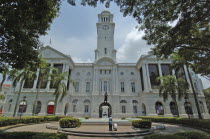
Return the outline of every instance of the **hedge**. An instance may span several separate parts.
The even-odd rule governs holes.
[[[59,120],[59,124],[61,128],[72,128],[79,127],[81,124],[80,120],[76,118],[63,118]]]
[[[0,139],[67,139],[67,135],[63,134],[53,133],[48,133],[32,132],[2,132],[4,133],[0,133]]]
[[[67,117],[65,116],[30,116],[26,117],[19,118],[5,117],[0,117],[0,127],[6,126],[19,124],[34,123],[46,122],[51,121],[58,121],[62,118]]]
[[[136,117],[139,118],[147,120],[151,120],[153,122],[157,122],[170,123],[179,124],[191,126],[196,127],[198,127],[210,130],[210,119],[193,119],[183,118],[167,117],[153,117],[141,116]]]
[[[152,122],[149,120],[133,120],[132,122],[132,126],[136,128],[151,128]]]
[[[173,134],[155,134],[144,136],[144,138],[142,139],[210,139],[210,135],[205,133],[199,132],[193,132],[190,131],[186,132],[180,132]]]

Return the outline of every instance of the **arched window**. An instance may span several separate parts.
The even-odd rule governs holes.
[[[107,54],[107,48],[104,48],[104,53]]]
[[[174,116],[178,116],[178,109],[176,104],[174,103],[176,102],[171,102],[170,104],[170,108],[171,112]]]
[[[190,103],[189,102],[185,102],[185,104],[184,105],[186,114],[191,115],[193,115],[192,107]]]
[[[126,103],[128,103],[124,100],[122,100],[120,101],[122,113],[126,113]]]
[[[67,114],[69,111],[69,106],[68,102],[65,106],[64,111],[64,115],[68,115]]]
[[[144,103],[142,103],[142,115],[145,116],[146,116],[146,107]]]
[[[136,100],[134,100],[132,101],[133,105],[133,113],[136,113],[134,114],[138,113],[137,107],[138,101]]]
[[[89,100],[85,100],[84,103],[84,113],[89,113],[90,109],[89,111],[90,101]]]
[[[54,107],[55,103],[52,101],[51,100],[48,104],[47,110],[47,114],[53,114],[54,112]]]
[[[164,110],[163,106],[161,102],[156,102],[155,105],[156,113],[159,115],[164,115]]]
[[[73,112],[77,112],[77,108],[76,108],[78,101],[77,99],[76,99],[72,101],[73,111]]]
[[[27,103],[24,101],[23,101],[19,103],[19,111],[17,112],[21,113],[25,113],[27,108]]]
[[[39,101],[37,101],[35,113],[36,114],[40,113],[41,109],[41,102]]]
[[[200,109],[201,113],[205,113],[204,105],[202,101],[199,101],[200,107]]]
[[[10,112],[13,99],[10,99],[9,101],[8,112]]]

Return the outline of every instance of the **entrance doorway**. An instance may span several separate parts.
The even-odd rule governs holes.
[[[99,118],[106,117],[110,117],[111,114],[112,116],[112,112],[111,105],[108,103],[104,103],[104,101],[101,105],[100,103],[99,110]],[[106,109],[108,106],[108,111],[107,109],[108,113],[107,114]],[[103,109],[104,109],[104,110],[103,111]],[[105,115],[106,114],[108,115]]]

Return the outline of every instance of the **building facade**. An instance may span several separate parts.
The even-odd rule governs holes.
[[[113,21],[113,15],[108,11],[102,11],[102,13],[98,15],[97,32],[97,47],[95,51],[95,59],[94,63],[75,63],[70,56],[65,55],[49,46],[42,48],[40,52],[42,56],[51,67],[55,67],[62,72],[68,72],[68,77],[74,82],[64,81],[68,89],[68,93],[60,103],[59,101],[56,110],[56,115],[67,115],[79,117],[85,117],[83,116],[99,118],[109,115],[116,117],[151,116],[159,116],[157,115],[173,117],[178,115],[182,117],[197,117],[197,112],[194,99],[192,92],[192,87],[195,87],[203,117],[208,118],[208,114],[204,95],[202,91],[203,87],[201,81],[192,71],[191,75],[193,78],[193,85],[190,84],[190,89],[189,99],[183,99],[177,102],[177,107],[170,97],[165,103],[161,97],[159,97],[159,86],[161,81],[156,80],[157,77],[171,74],[178,76],[183,76],[190,83],[188,74],[185,66],[176,71],[170,71],[169,67],[171,63],[171,59],[159,61],[154,55],[142,55],[136,63],[118,63],[116,59],[116,51],[114,48],[114,36],[115,24]],[[38,77],[31,85],[16,86],[15,90],[19,90],[19,86],[22,88],[19,101],[18,99],[18,113],[21,113],[25,116],[31,116],[32,112],[33,104],[35,101],[37,90]],[[47,81],[41,88],[38,97],[36,112],[37,115],[53,115],[55,98],[53,94],[55,90],[51,86],[51,82]],[[7,105],[4,106],[4,114],[9,116],[13,115],[15,105],[18,92],[14,90],[14,95],[7,98]],[[107,103],[104,102],[104,96],[107,91],[108,97]],[[108,108],[108,110],[104,112],[104,108]],[[37,70],[37,77],[39,74],[39,70]]]

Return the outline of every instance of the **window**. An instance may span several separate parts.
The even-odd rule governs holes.
[[[79,92],[79,82],[75,82],[75,92]]]
[[[137,106],[133,106],[133,113],[137,113]]]
[[[119,83],[121,84],[121,92],[125,92],[124,86],[124,82]]]
[[[111,70],[109,70],[109,74],[111,74]]]
[[[184,69],[184,67],[180,67],[175,70],[175,74],[177,79],[180,78],[182,78],[186,80]]]
[[[21,113],[25,113],[27,108],[27,103],[25,101],[21,101],[23,102],[20,102],[19,107],[19,111],[17,112]]]
[[[100,74],[102,74],[102,70],[100,70]]]
[[[131,72],[131,75],[134,75],[134,72]]]
[[[48,103],[47,112],[47,114],[53,114],[54,112],[54,104],[56,104],[52,101]]]
[[[40,113],[41,109],[41,102],[39,101],[37,101],[35,113],[36,114]]]
[[[122,113],[126,113],[126,106],[123,105],[122,108]]]
[[[158,78],[156,77],[159,77],[158,65],[156,64],[151,64],[147,65],[149,66],[149,72],[151,85],[153,89],[157,89],[160,84],[160,81],[156,79]]]
[[[156,113],[159,115],[164,115],[164,110],[163,106],[161,102],[156,102],[155,105]]]
[[[104,81],[104,91],[107,92],[107,81]]]
[[[120,75],[124,75],[124,72],[120,72]]]
[[[76,112],[76,105],[73,105],[73,112]]]
[[[46,76],[50,71],[50,64],[46,64],[48,65],[44,66],[44,68],[40,69],[39,72],[38,80],[36,88],[40,87],[39,86],[40,80],[41,82],[40,88],[42,89],[45,89],[47,85],[48,81],[48,77]]]
[[[87,113],[89,112],[89,105],[85,105],[85,107],[84,112]]]
[[[173,74],[172,73],[170,69],[170,64],[161,64],[162,76],[165,76]]]
[[[104,53],[107,54],[107,48],[104,48]]]
[[[90,92],[90,82],[86,82],[86,92]]]
[[[107,73],[105,69],[104,71],[105,75]]]
[[[131,88],[132,92],[135,92],[135,82],[131,82]]]

